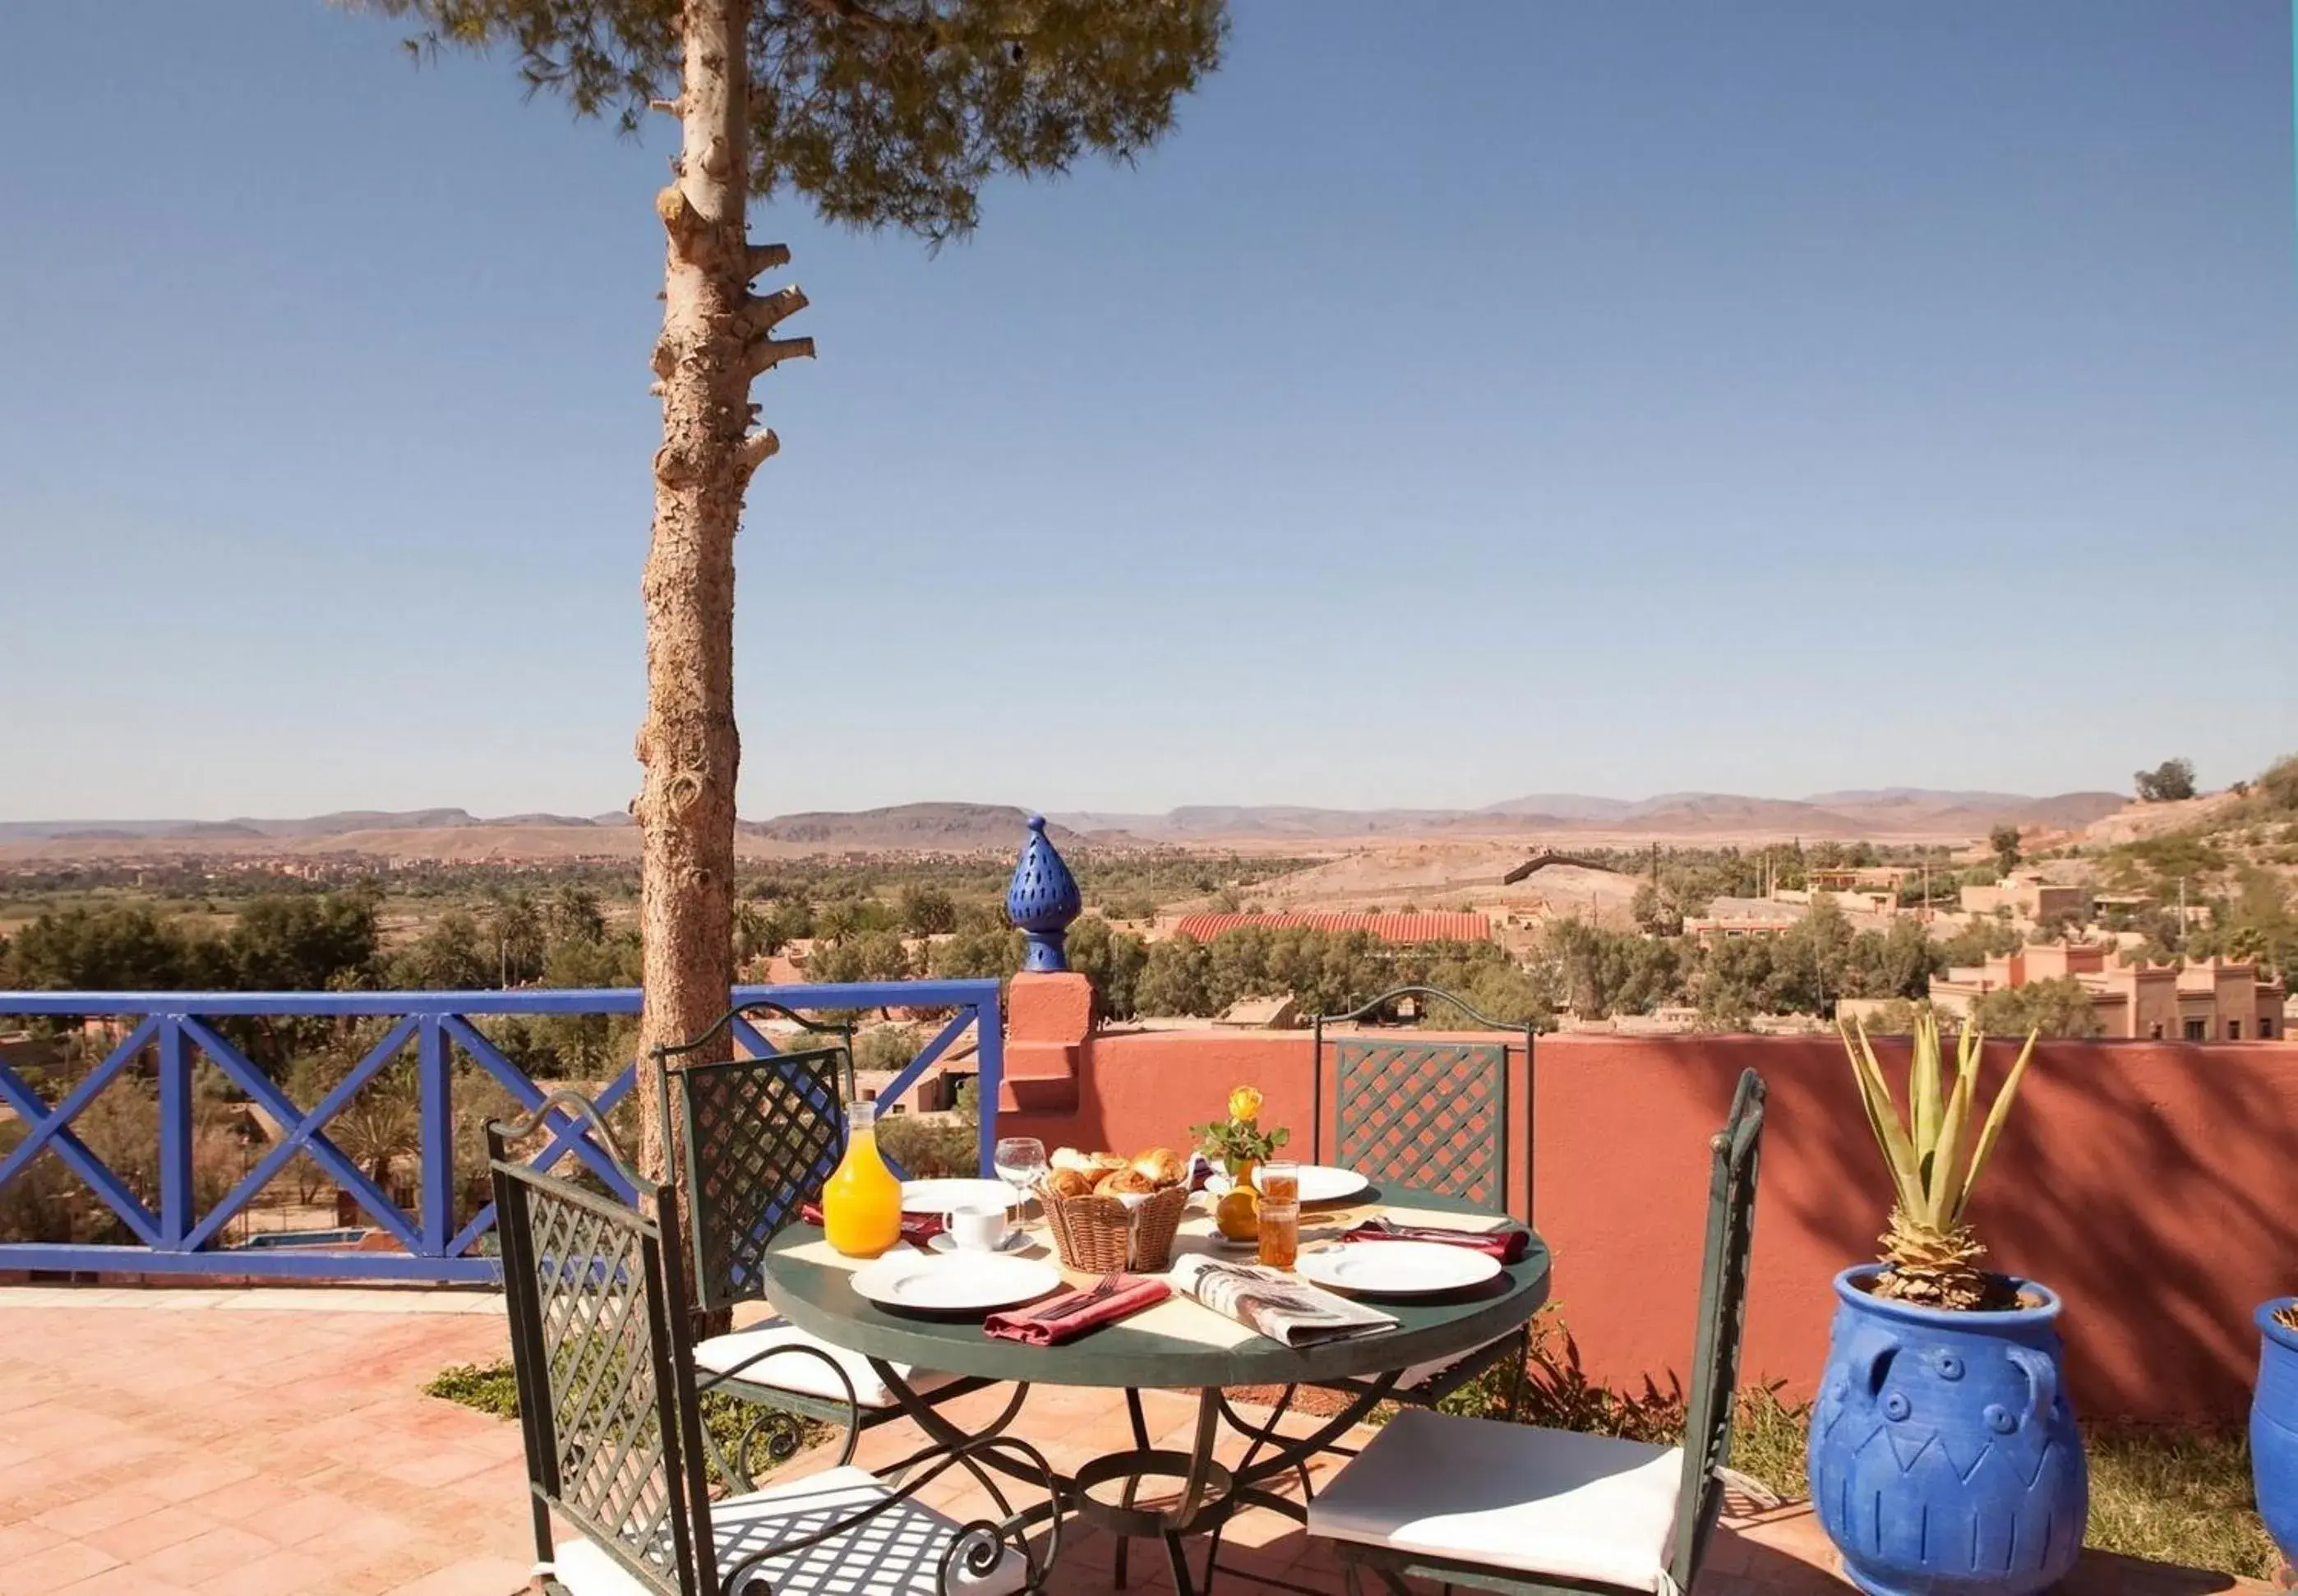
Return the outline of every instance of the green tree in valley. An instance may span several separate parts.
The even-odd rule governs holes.
[[[654,108],[675,119],[681,137],[672,180],[654,203],[667,240],[662,332],[650,360],[664,409],[662,446],[654,453],[655,528],[644,570],[649,707],[636,743],[644,777],[632,810],[641,831],[645,1014],[641,1049],[699,1036],[723,1009],[734,975],[734,803],[739,753],[732,692],[733,542],[752,474],[779,450],[774,431],[754,425],[753,380],[814,348],[779,329],[808,302],[795,285],[755,294],[752,281],[789,263],[788,247],[749,241],[749,197],[793,194],[829,220],[859,227],[900,227],[936,244],[973,229],[981,187],[997,173],[1060,174],[1089,152],[1130,160],[1171,128],[1177,101],[1218,64],[1227,21],[1220,0],[1172,0],[1119,6],[1037,0],[368,0],[420,28],[415,48],[510,52],[527,90],[558,95],[580,115],[611,115],[629,132]],[[641,1093],[641,1163],[658,1175],[667,1162],[654,1095]]]
[[[2148,803],[2176,801],[2192,798],[2196,793],[2195,768],[2191,760],[2182,757],[2167,759],[2151,771],[2143,770],[2134,773],[2134,784],[2138,800]]]
[[[578,883],[559,886],[550,895],[543,908],[548,935],[555,941],[577,940],[596,942],[606,935],[606,921],[598,892]]]
[[[2021,863],[2021,831],[2015,824],[2005,823],[1995,826],[1989,831],[1988,845],[1995,856],[1995,862],[1997,876],[2007,874]]]
[[[316,895],[290,894],[259,897],[247,904],[223,939],[222,955],[231,975],[227,984],[248,990],[320,991],[368,985],[372,980],[379,944],[378,895],[369,889]]]
[[[1120,1021],[1135,1016],[1137,982],[1148,959],[1148,946],[1139,936],[1115,929],[1102,915],[1087,914],[1071,924],[1064,947],[1070,969],[1089,978],[1102,1014]]]
[[[956,906],[950,893],[938,887],[926,885],[904,888],[898,903],[897,914],[904,930],[911,936],[921,938],[954,932],[957,928]]]
[[[1137,1013],[1159,1016],[1206,1016],[1218,1012],[1212,998],[1211,958],[1208,948],[1190,936],[1183,935],[1151,945],[1134,990]]]
[[[1674,937],[1682,935],[1684,915],[1671,894],[1649,881],[1639,884],[1631,900],[1630,915],[1647,935]]]
[[[2082,1038],[2101,1035],[2103,1028],[2090,994],[2075,977],[2069,976],[1996,989],[1981,996],[1973,1005],[1970,1021],[1988,1035],[2024,1037],[2030,1030],[2053,1038]]]
[[[176,990],[188,986],[194,956],[193,942],[176,922],[142,907],[110,907],[98,911],[77,907],[59,913],[43,914],[17,935],[10,950],[8,977],[11,986],[37,990]]]

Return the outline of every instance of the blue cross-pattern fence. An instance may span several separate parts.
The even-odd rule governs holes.
[[[0,1015],[136,1021],[100,1063],[52,1104],[0,1060],[0,1099],[25,1127],[25,1135],[0,1160],[0,1189],[51,1149],[137,1239],[132,1245],[0,1242],[0,1269],[494,1283],[498,1263],[481,1245],[495,1222],[492,1203],[455,1226],[454,1079],[457,1053],[531,1110],[545,1094],[472,1022],[481,1017],[637,1015],[641,997],[635,988],[566,988],[440,993],[0,993]],[[909,1089],[967,1032],[973,1032],[980,1119],[979,1172],[989,1178],[1004,1051],[998,982],[990,979],[734,988],[734,1005],[768,1001],[795,1011],[954,1010],[955,1013],[879,1095],[889,1103]],[[226,1224],[299,1154],[307,1155],[400,1250],[217,1245]],[[211,1022],[241,1017],[388,1019],[383,1037],[317,1104],[302,1107]],[[420,1153],[415,1212],[407,1211],[327,1135],[326,1125],[412,1042],[416,1048]],[[279,1130],[270,1146],[222,1199],[197,1213],[194,1192],[194,1069],[203,1055]],[[156,1054],[159,1135],[156,1210],[71,1130],[72,1121],[146,1052]],[[554,1115],[549,1142],[532,1162],[540,1170],[573,1157],[627,1201],[627,1184],[579,1121]],[[639,1068],[626,1065],[598,1096],[609,1112],[635,1088]],[[756,1026],[737,1021],[736,1045],[755,1057],[778,1051]]]

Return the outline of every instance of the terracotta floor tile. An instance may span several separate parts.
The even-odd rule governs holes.
[[[124,1562],[151,1561],[155,1554],[219,1528],[213,1520],[195,1511],[173,1504],[154,1507],[147,1501],[144,1514],[89,1530],[74,1538],[96,1548]]]
[[[162,1553],[143,1560],[161,1575],[194,1587],[272,1555],[279,1547],[240,1526],[216,1526],[194,1537],[166,1548]]]
[[[318,1596],[332,1590],[330,1564],[298,1550],[283,1549],[211,1577],[193,1588],[210,1596]]]
[[[531,1565],[500,1559],[475,1559],[426,1575],[396,1588],[390,1596],[519,1596],[529,1582]]]
[[[139,1565],[122,1565],[64,1587],[59,1596],[195,1596],[189,1587],[179,1585],[154,1575],[150,1569]]]
[[[5,1567],[18,1559],[64,1542],[70,1538],[34,1521],[0,1525],[0,1567]]]
[[[148,1476],[148,1489],[156,1500],[168,1502],[181,1502],[255,1478],[259,1470],[249,1464],[203,1455],[196,1448],[179,1455],[169,1467],[154,1468]]]
[[[149,1493],[130,1483],[95,1489],[89,1494],[35,1516],[33,1522],[73,1539],[152,1513],[157,1504]]]
[[[10,1596],[42,1596],[120,1566],[119,1560],[88,1546],[71,1541],[64,1541],[11,1562],[6,1571]]]

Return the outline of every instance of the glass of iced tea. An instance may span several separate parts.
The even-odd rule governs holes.
[[[1288,1161],[1264,1162],[1254,1176],[1260,1194],[1258,1213],[1260,1238],[1258,1261],[1264,1266],[1289,1269],[1295,1266],[1299,1245],[1299,1165]]]

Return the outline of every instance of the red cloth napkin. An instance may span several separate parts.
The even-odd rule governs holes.
[[[1343,1242],[1416,1241],[1469,1248],[1489,1255],[1508,1265],[1520,1261],[1529,1247],[1530,1233],[1516,1227],[1494,1232],[1470,1232],[1433,1228],[1396,1225],[1376,1218],[1364,1221],[1338,1237]]]
[[[946,1217],[937,1212],[916,1212],[905,1211],[901,1218],[901,1236],[903,1240],[922,1246],[946,1229]],[[818,1203],[808,1202],[802,1204],[799,1212],[804,1222],[820,1228],[823,1223],[822,1210]]]
[[[1169,1284],[1156,1278],[1123,1276],[1116,1291],[1084,1307],[1078,1306],[1090,1294],[1084,1288],[1067,1291],[1026,1309],[991,1314],[985,1321],[985,1333],[991,1337],[1015,1340],[1040,1347],[1064,1342],[1152,1306],[1172,1294]]]

